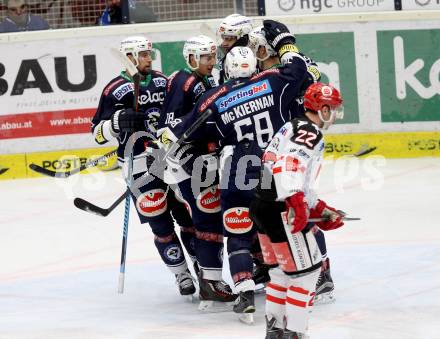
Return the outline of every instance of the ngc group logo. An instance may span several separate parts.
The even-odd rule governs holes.
[[[278,0],[278,5],[280,9],[287,12],[294,8],[295,4],[295,1],[293,0]]]

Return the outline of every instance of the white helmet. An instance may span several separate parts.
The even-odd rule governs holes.
[[[210,38],[204,35],[201,35],[189,38],[185,43],[183,49],[183,55],[188,66],[191,70],[195,70],[199,67],[200,57],[203,55],[207,55],[212,54],[217,52],[217,47],[215,42]],[[190,63],[190,55],[194,55],[195,60],[196,60],[197,67],[192,67]]]
[[[142,36],[131,36],[121,41],[120,46],[120,52],[126,55],[131,54],[132,54],[136,62],[135,66],[137,66],[139,62],[138,63],[139,52],[148,51],[152,52],[152,42],[146,38]]]
[[[228,79],[233,78],[249,77],[256,72],[256,60],[255,56],[252,51],[249,47],[233,47],[228,53],[226,57],[224,66],[225,74]]]
[[[249,35],[248,47],[250,47],[259,61],[263,61],[267,59],[271,56],[276,56],[277,54],[274,50],[268,43],[265,37],[263,30],[263,26],[259,26],[251,31]],[[262,58],[258,58],[257,54],[259,47],[265,47],[266,51],[266,57]]]
[[[238,14],[232,14],[224,18],[219,27],[217,31],[218,36],[222,37],[223,36],[232,36],[238,39],[242,37],[247,34],[249,34],[252,29],[252,23],[251,19],[245,16]]]

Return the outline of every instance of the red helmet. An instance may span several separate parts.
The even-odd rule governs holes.
[[[329,84],[317,82],[309,86],[306,91],[304,97],[304,104],[305,108],[312,111],[317,112],[320,118],[324,123],[324,128],[328,128],[336,119],[343,119],[343,107],[342,105],[343,101],[342,97],[340,93],[336,88]],[[327,120],[323,119],[321,111],[323,106],[328,106],[331,112],[331,116]]]
[[[339,91],[334,87],[332,85],[318,82],[309,86],[306,91],[304,97],[304,106],[308,109],[317,112],[325,105],[329,106],[331,109],[335,109],[339,108],[342,104],[343,100]]]

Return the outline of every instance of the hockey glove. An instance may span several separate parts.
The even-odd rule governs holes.
[[[296,233],[302,231],[306,227],[308,218],[308,206],[304,196],[304,192],[298,192],[291,196],[287,198],[285,202],[287,210],[287,220],[290,226],[292,225],[291,233]]]
[[[128,108],[127,109],[123,109],[116,111],[113,115],[111,119],[112,127],[115,133],[126,132],[130,132],[143,131],[147,130],[145,122],[148,118],[146,114],[142,112],[136,112],[132,109]]]
[[[342,215],[335,209],[329,206],[323,201],[318,199],[318,202],[315,207],[310,210],[310,218],[324,218],[325,221],[316,222],[316,225],[321,229],[325,231],[332,230],[340,227],[344,225],[342,219],[343,215]]]
[[[299,51],[294,44],[296,40],[293,34],[289,30],[286,25],[276,21],[272,20],[264,20],[263,23],[264,27],[263,30],[265,34],[266,39],[269,44],[274,50],[278,52],[280,59],[285,53],[292,52],[296,53]]]
[[[196,158],[200,155],[195,146],[191,144],[184,144],[170,157],[170,161],[171,161],[179,165],[188,175],[192,175],[193,168]]]
[[[145,160],[146,158],[146,163],[149,174],[151,174],[159,178],[163,178],[163,173],[166,167],[166,160],[164,159],[165,155],[165,149],[161,148],[157,141],[152,140],[147,143],[145,151],[146,155]]]

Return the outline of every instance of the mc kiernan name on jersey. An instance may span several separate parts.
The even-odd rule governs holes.
[[[245,103],[235,107],[230,111],[221,114],[221,118],[224,124],[225,124],[257,111],[261,110],[274,105],[274,100],[273,95],[270,95],[259,98],[257,98],[251,101],[245,102]]]
[[[231,107],[235,106],[245,101],[248,101],[261,96],[265,94],[272,93],[272,89],[268,80],[264,80],[247,86],[229,93],[215,102],[216,106],[217,106],[220,113],[226,110]]]

